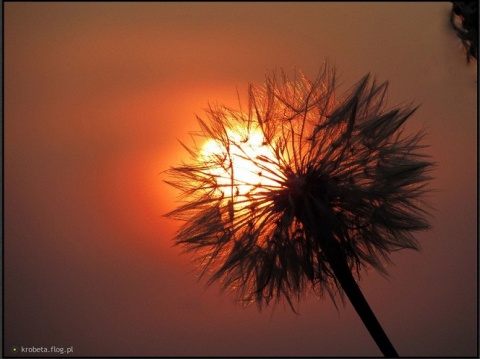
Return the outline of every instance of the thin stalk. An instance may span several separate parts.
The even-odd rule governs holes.
[[[318,208],[311,203],[307,203],[308,210],[299,213],[299,218],[306,228],[309,233],[319,240],[319,245],[335,276],[367,329],[384,356],[388,358],[398,357],[398,354],[378,321],[355,280],[349,267],[344,253],[338,242],[334,239],[331,224],[335,222],[335,216],[333,212],[322,212],[319,210],[310,210],[313,208]],[[314,218],[330,218],[326,222],[321,223]]]
[[[389,358],[398,357],[398,354],[384,331],[361,291],[358,285],[354,279],[350,269],[344,257],[341,253],[338,243],[332,239],[331,243],[325,246],[324,253],[336,277],[359,316],[384,356]]]

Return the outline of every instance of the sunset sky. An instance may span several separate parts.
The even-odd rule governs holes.
[[[467,64],[461,43],[448,23],[451,3],[180,3],[169,2],[65,3],[7,2],[4,6],[4,355],[12,355],[11,347],[73,347],[74,356],[378,356],[382,355],[349,302],[337,310],[330,299],[310,296],[299,304],[299,316],[283,305],[259,311],[254,304],[245,308],[216,284],[206,288],[189,256],[171,241],[180,224],[162,216],[177,206],[175,190],[163,182],[163,171],[189,157],[178,141],[190,142],[189,132],[199,130],[195,115],[202,117],[209,102],[237,107],[237,91],[244,100],[249,83],[262,84],[266,74],[281,69],[292,75],[296,68],[315,78],[325,59],[336,66],[340,94],[369,72],[380,82],[389,81],[388,105],[415,103],[421,107],[407,122],[407,132],[426,127],[425,150],[436,162],[428,200],[432,207],[432,229],[416,234],[423,250],[393,252],[388,279],[373,271],[364,274],[359,286],[400,356],[478,356],[477,305],[477,62]]]

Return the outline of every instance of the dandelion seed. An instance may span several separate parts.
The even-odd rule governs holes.
[[[224,288],[235,291],[243,303],[257,302],[260,307],[284,298],[295,311],[294,301],[310,291],[323,295],[327,293],[334,301],[337,293],[342,299],[345,292],[384,354],[390,356],[397,355],[359,289],[352,274],[359,278],[361,267],[372,267],[386,274],[384,264],[390,252],[405,248],[418,249],[418,243],[410,232],[429,229],[423,197],[431,163],[428,157],[420,153],[423,132],[410,136],[403,136],[403,125],[415,110],[407,106],[384,111],[384,100],[387,84],[378,85],[367,76],[363,77],[343,99],[335,99],[335,73],[326,64],[322,73],[312,82],[302,74],[291,82],[283,72],[279,80],[274,74],[267,78],[265,86],[249,86],[249,107],[247,113],[222,107],[207,109],[208,122],[198,119],[202,131],[198,134],[208,143],[216,143],[216,154],[205,156],[201,148],[186,148],[192,157],[190,162],[167,170],[171,180],[165,181],[180,190],[185,203],[165,216],[184,221],[175,237],[175,242],[187,251],[193,251],[202,264],[203,273],[210,276],[209,283],[219,281]]]

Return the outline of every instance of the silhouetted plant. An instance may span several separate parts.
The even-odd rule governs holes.
[[[423,131],[409,136],[404,134],[404,123],[416,110],[408,106],[386,110],[384,105],[387,83],[378,84],[366,74],[342,100],[335,99],[335,72],[326,65],[321,73],[313,83],[302,74],[290,81],[285,74],[267,77],[265,86],[250,86],[247,112],[219,106],[210,106],[206,112],[209,122],[199,119],[200,131],[194,134],[215,148],[206,151],[205,145],[184,146],[191,156],[190,160],[166,171],[170,179],[165,181],[181,191],[184,203],[165,216],[185,222],[175,236],[175,241],[187,251],[193,251],[203,274],[210,274],[209,283],[219,280],[224,288],[234,290],[245,303],[256,302],[261,306],[284,297],[294,310],[293,298],[298,299],[312,290],[319,295],[328,293],[335,302],[335,294],[345,292],[384,354],[391,357],[397,355],[359,289],[351,273],[360,278],[361,266],[371,266],[384,274],[389,252],[405,248],[418,249],[418,244],[411,232],[429,229],[423,197],[431,163],[426,155],[420,153]]]
[[[466,2],[453,2],[452,8],[450,14],[450,22],[457,35],[461,40],[466,52],[467,62],[470,62],[470,58],[478,59],[478,32],[479,30],[478,25],[479,21],[478,6],[478,1],[468,1]],[[457,24],[457,19],[461,19],[461,24]]]

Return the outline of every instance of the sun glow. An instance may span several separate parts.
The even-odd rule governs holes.
[[[212,139],[206,141],[202,148],[201,153],[202,157],[210,160],[217,165],[209,169],[209,173],[215,177],[219,195],[233,199],[237,203],[258,193],[267,187],[274,186],[278,186],[277,177],[278,170],[276,170],[274,163],[274,155],[269,147],[264,144],[265,140],[263,134],[260,130],[255,130],[251,132],[246,136],[238,132],[231,130],[227,130],[228,142],[228,150],[226,145],[218,140]]]

